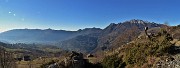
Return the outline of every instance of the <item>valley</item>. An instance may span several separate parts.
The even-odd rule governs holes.
[[[55,68],[125,68],[149,68],[154,67],[154,68],[171,66],[170,68],[180,67],[179,65],[180,56],[179,58],[180,52],[179,45],[180,39],[180,25],[174,26],[170,26],[163,24],[158,24],[154,22],[150,22],[137,19],[131,19],[133,20],[126,21],[118,24],[112,23],[104,29],[96,28],[90,28],[80,29],[77,31],[55,30],[51,29],[47,29],[43,30],[39,29],[15,29],[0,33],[0,49],[1,47],[0,55],[2,55],[0,65],[1,63],[2,68],[46,68],[50,67]],[[148,27],[147,33],[145,30],[144,27]],[[10,67],[14,65],[16,67]]]

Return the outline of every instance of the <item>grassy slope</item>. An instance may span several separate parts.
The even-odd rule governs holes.
[[[126,68],[139,68],[143,67],[141,68],[155,67],[156,65],[160,60],[165,60],[161,58],[165,58],[171,56],[179,56],[177,52],[177,55],[170,55],[172,54],[168,51],[171,51],[172,48],[169,47],[175,46],[170,42],[169,38],[170,40],[171,35],[170,35],[167,33],[159,32],[157,36],[152,38],[152,40],[147,39],[145,36],[140,36],[142,37],[131,42],[124,46],[120,47],[115,50],[112,50],[105,53],[107,55],[111,56],[113,59],[113,55],[117,55],[118,57],[118,59],[122,59],[123,61],[118,65],[116,66],[120,66],[122,65],[121,63],[125,62],[126,64]],[[179,27],[175,29],[171,29],[170,33],[178,34],[180,32],[176,31],[179,30]],[[102,60],[104,61],[108,62],[106,61],[110,59],[111,58],[107,59]],[[178,38],[180,36],[176,36],[177,39]],[[179,44],[179,40],[178,42],[175,43],[178,44]],[[116,62],[111,60],[110,60],[112,62]]]

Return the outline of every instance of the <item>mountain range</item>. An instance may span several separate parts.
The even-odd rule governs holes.
[[[111,23],[110,25],[103,29],[97,28],[90,28],[80,29],[77,31],[56,30],[48,29],[43,30],[39,29],[15,29],[0,33],[0,40],[4,42],[15,43],[31,43],[46,44],[50,44],[58,46],[66,50],[72,50],[81,52],[90,53],[100,50],[107,50],[114,47],[118,47],[119,46],[127,43],[138,37],[140,33],[141,33],[144,31],[144,27],[148,27],[150,29],[156,27],[164,27],[166,26],[162,24],[158,24],[154,22],[150,22],[136,19],[132,19],[134,20],[131,20],[116,24],[115,23]]]

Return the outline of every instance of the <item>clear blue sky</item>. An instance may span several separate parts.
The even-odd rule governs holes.
[[[32,28],[30,29],[36,28],[43,29],[50,28],[55,29],[72,30],[76,30],[88,27],[95,27],[104,28],[111,23],[117,23],[132,19],[139,19],[156,22],[161,23],[165,22],[169,22],[169,25],[175,25],[180,24],[180,0],[0,0],[0,32],[12,29],[23,28]]]

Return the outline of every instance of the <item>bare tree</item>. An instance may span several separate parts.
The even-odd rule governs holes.
[[[13,55],[12,53],[8,52],[3,48],[0,48],[0,68],[16,68],[16,64],[14,60]]]

